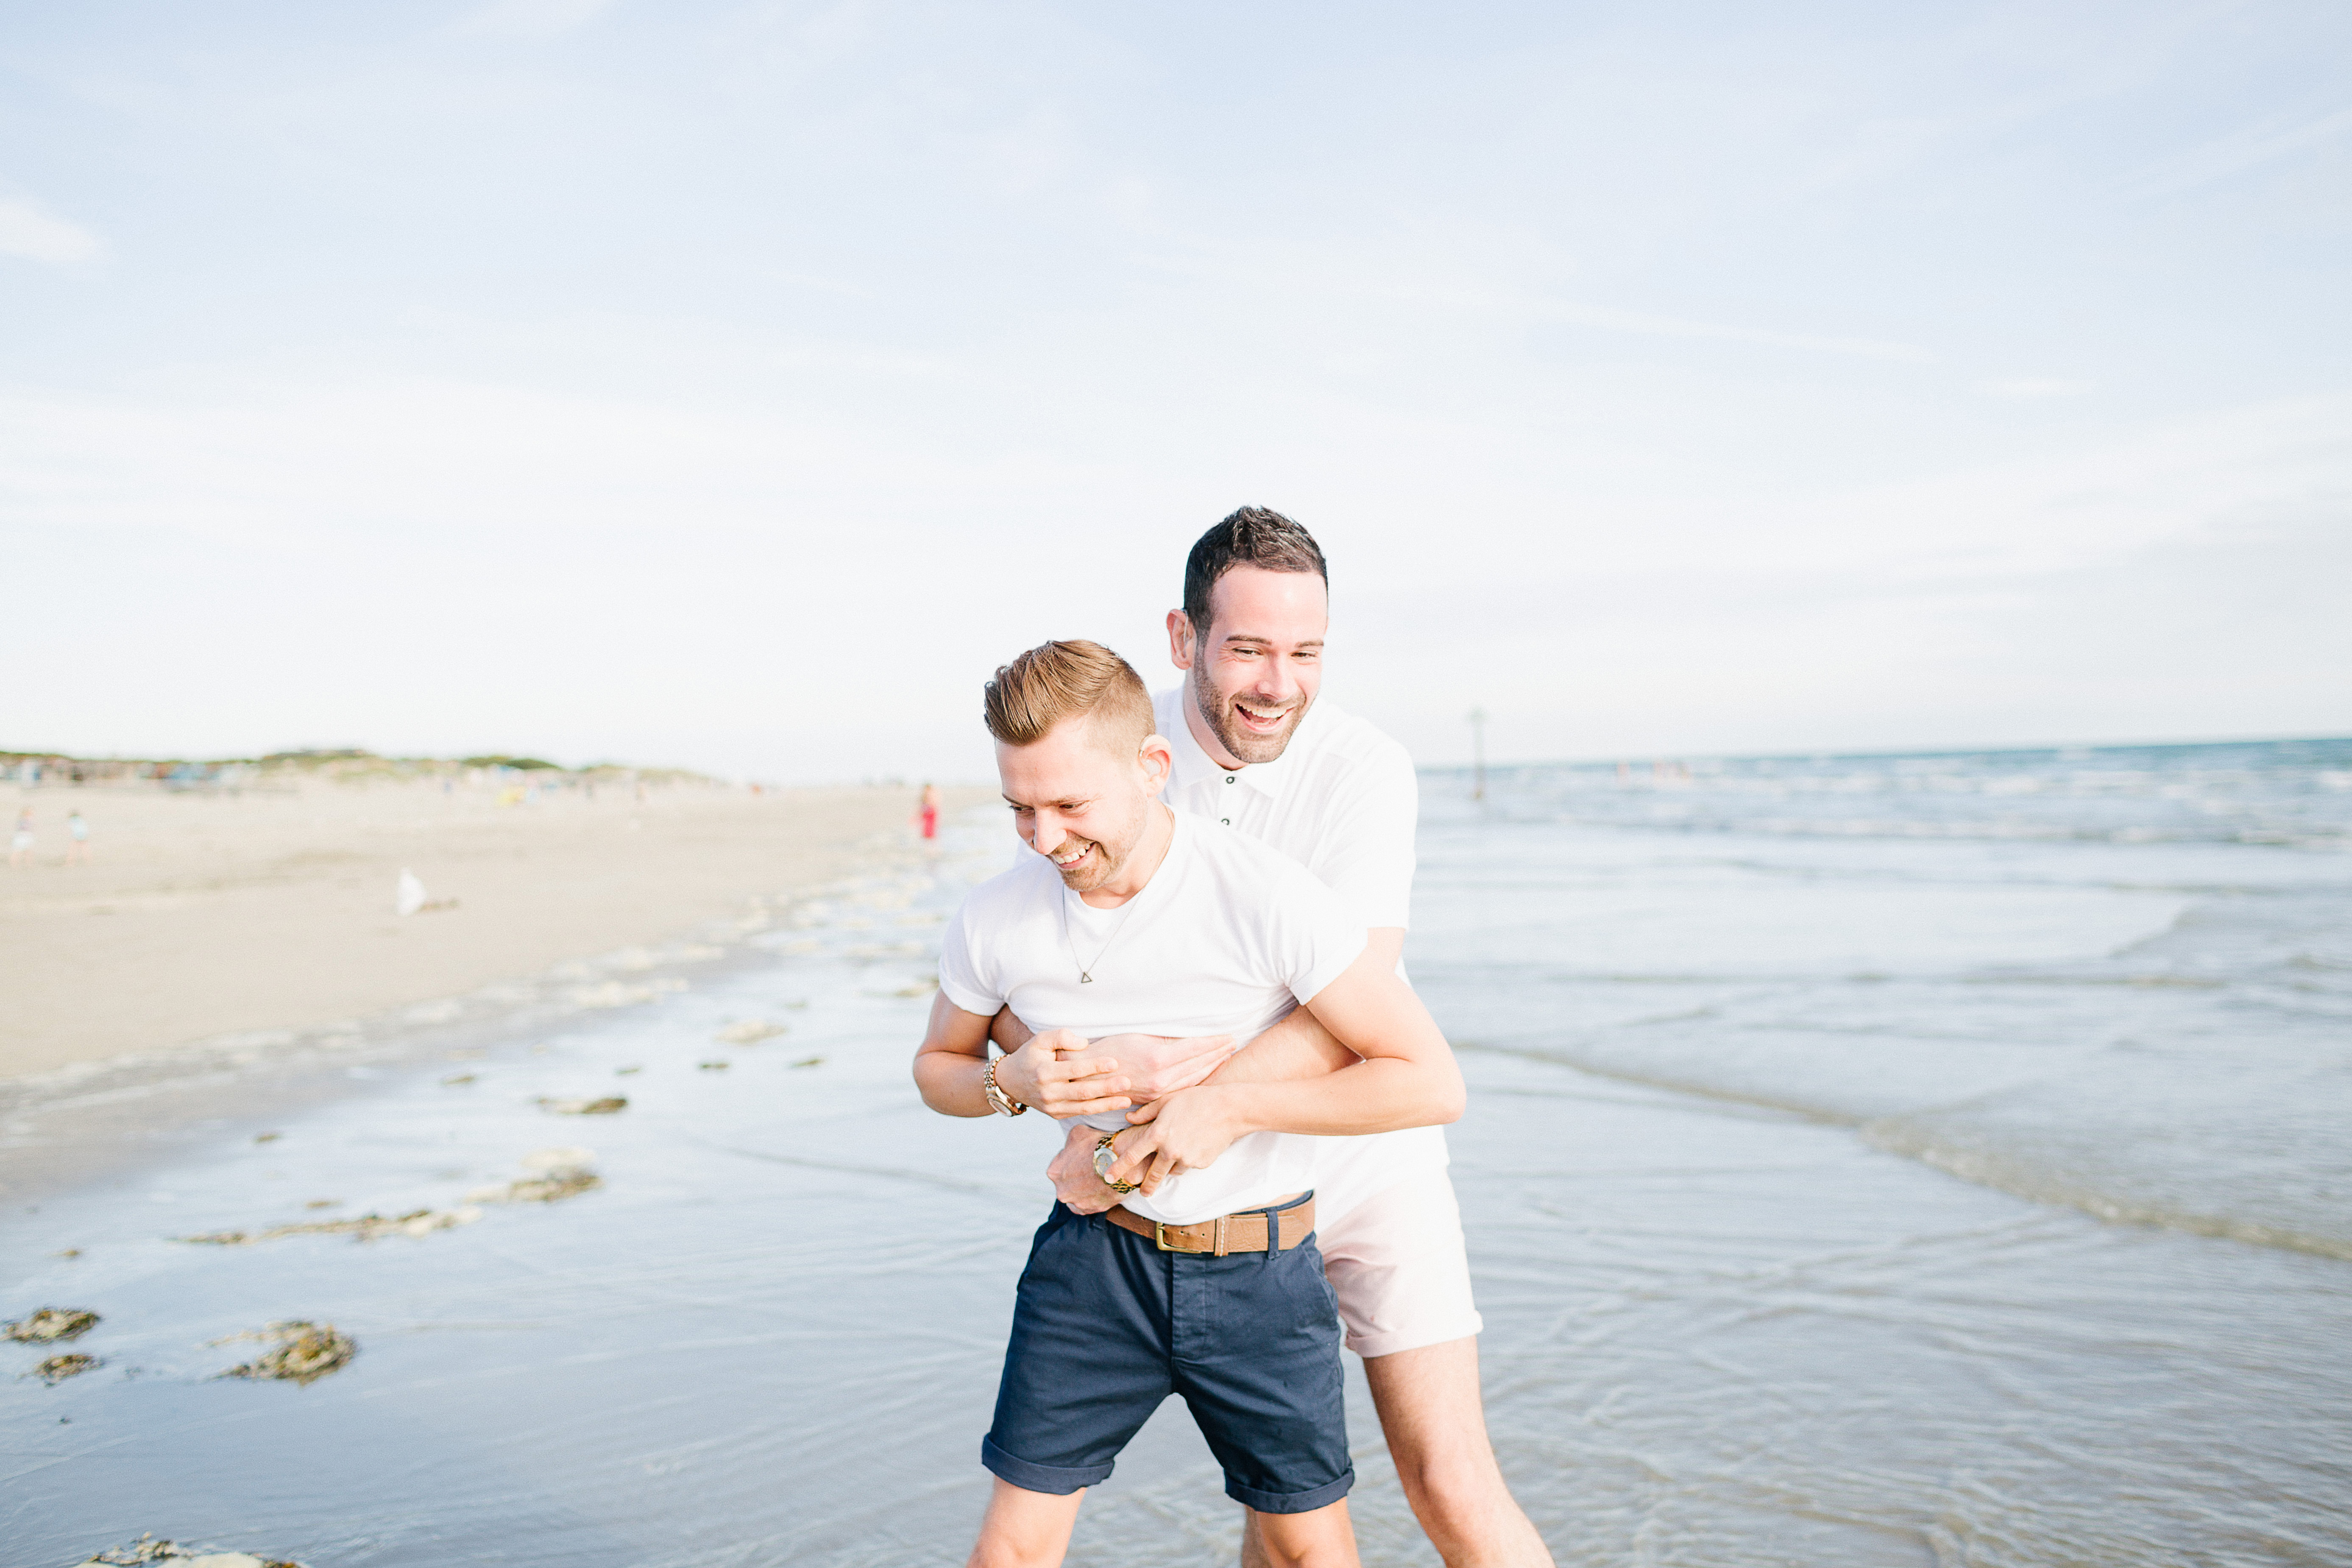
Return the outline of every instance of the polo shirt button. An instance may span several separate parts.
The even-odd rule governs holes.
[[[1221,825],[1231,826],[1231,822],[1230,818],[1220,818]]]
[[[1235,783],[1236,779],[1234,775],[1226,775],[1225,782],[1229,784]]]

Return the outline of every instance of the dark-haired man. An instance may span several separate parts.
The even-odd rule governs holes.
[[[1174,754],[1163,801],[1220,827],[1253,836],[1297,860],[1353,906],[1384,962],[1396,963],[1408,922],[1418,784],[1408,754],[1371,725],[1318,699],[1328,615],[1328,566],[1308,531],[1277,512],[1244,507],[1203,534],[1187,559],[1183,607],[1168,615],[1171,658],[1185,681],[1156,699],[1158,727]],[[1502,1480],[1486,1433],[1478,1385],[1475,1312],[1442,1130],[1433,1126],[1321,1142],[1318,1156],[1318,1235],[1351,1348],[1361,1356],[1399,1476],[1419,1519],[1450,1568],[1550,1564],[1550,1554]],[[1152,1101],[1192,1082],[1233,1083],[1304,1078],[1344,1068],[1357,1059],[1301,1009],[1234,1055],[1223,1038],[1165,1041],[1126,1036],[1097,1041],[1089,1051],[1014,1049],[998,1064],[997,1081],[1013,1100],[1066,1116]],[[1093,1169],[1091,1137],[1075,1132],[1051,1170],[1064,1202],[1081,1214],[1115,1201]],[[998,1042],[1020,1047],[1029,1031],[1010,1016],[998,1019]],[[1244,1563],[1253,1568],[1267,1561],[1255,1530],[1244,1538]],[[1112,1172],[1120,1180],[1152,1174],[1122,1164]]]

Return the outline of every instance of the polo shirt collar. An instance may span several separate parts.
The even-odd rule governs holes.
[[[1174,761],[1171,782],[1180,789],[1202,782],[1220,782],[1230,771],[1239,782],[1269,799],[1279,799],[1297,766],[1297,761],[1314,729],[1318,728],[1322,704],[1320,699],[1312,706],[1280,758],[1229,771],[1209,755],[1194,737],[1188,715],[1193,698],[1189,689],[1180,689],[1178,734],[1167,736]]]
[[[1189,690],[1180,689],[1177,697],[1179,707],[1177,721],[1164,736],[1170,745],[1173,761],[1171,783],[1174,787],[1184,788],[1222,774],[1223,771],[1206,752],[1194,737],[1190,723],[1185,715],[1192,700]]]

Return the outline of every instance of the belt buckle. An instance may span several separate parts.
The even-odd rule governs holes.
[[[1168,1238],[1166,1223],[1153,1220],[1153,1237],[1157,1250],[1190,1256],[1212,1255],[1219,1257],[1226,1256],[1226,1227],[1229,1215],[1219,1215],[1214,1222],[1215,1229],[1211,1246],[1199,1248],[1172,1245]],[[1187,1227],[1177,1226],[1180,1231]]]

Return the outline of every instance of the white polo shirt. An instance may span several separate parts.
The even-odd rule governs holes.
[[[1181,685],[1154,697],[1157,729],[1174,752],[1174,769],[1160,798],[1175,809],[1261,841],[1296,860],[1350,903],[1364,926],[1408,928],[1418,807],[1418,776],[1405,749],[1368,722],[1318,696],[1277,760],[1229,770],[1213,762],[1194,738],[1182,711],[1190,692]],[[1442,1127],[1433,1126],[1359,1137],[1315,1139],[1318,1223],[1327,1223],[1401,1179],[1446,1166],[1449,1157]]]
[[[1118,909],[1097,909],[1067,890],[1048,858],[1024,849],[1014,868],[977,887],[965,900],[942,940],[939,980],[950,1002],[968,1012],[990,1017],[1007,1005],[1035,1031],[1066,1027],[1090,1039],[1127,1032],[1185,1037],[1224,1033],[1246,1041],[1339,978],[1364,950],[1365,928],[1348,905],[1302,867],[1262,844],[1177,812],[1169,853],[1142,889]],[[1152,1195],[1130,1194],[1124,1205],[1149,1218],[1181,1225],[1255,1207],[1316,1185],[1319,1139],[1266,1131],[1237,1139],[1212,1166],[1171,1177]],[[1129,1125],[1120,1110],[1082,1119],[1108,1131]]]

